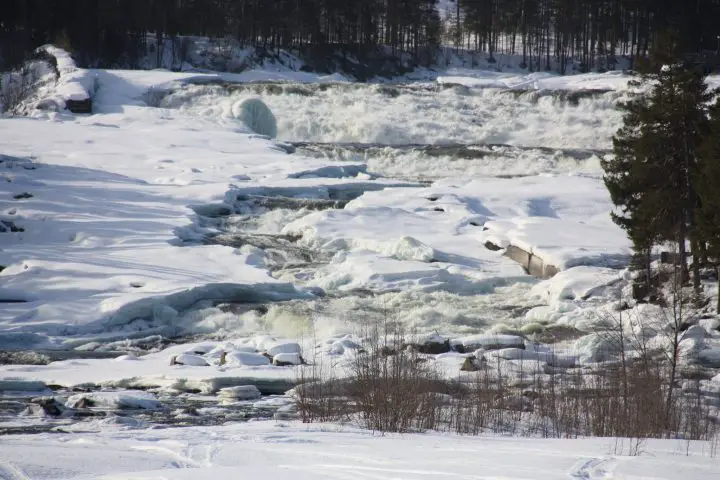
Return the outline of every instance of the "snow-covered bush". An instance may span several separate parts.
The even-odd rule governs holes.
[[[55,68],[49,61],[41,59],[27,61],[19,67],[11,71],[0,74],[0,111],[15,114],[25,114],[30,110],[33,104],[32,99],[38,96],[40,90],[55,83],[57,76]]]

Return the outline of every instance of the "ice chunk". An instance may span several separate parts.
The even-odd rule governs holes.
[[[251,400],[261,398],[261,393],[255,385],[240,385],[242,386],[229,387],[220,389],[218,395],[221,399],[244,400]]]
[[[429,262],[433,261],[436,255],[435,251],[427,245],[412,237],[404,236],[395,242],[383,248],[382,253],[400,260],[407,260],[425,262]]]
[[[109,392],[99,392],[83,393],[70,396],[65,404],[67,408],[100,407],[116,409],[141,409],[152,410],[160,408],[161,404],[152,394],[143,391],[125,390],[127,391]]]
[[[524,339],[520,336],[503,334],[480,334],[465,337],[460,340],[465,349],[465,350],[484,349],[515,348],[525,349]]]
[[[262,135],[266,135],[272,138],[277,137],[277,124],[276,119],[269,107],[259,98],[251,98],[241,102],[233,107],[233,112],[237,118],[241,120],[249,128],[255,132]]]
[[[609,360],[621,352],[621,342],[613,334],[609,333],[595,333],[579,338],[575,344],[575,348],[579,354],[579,360],[583,363],[595,363]]]

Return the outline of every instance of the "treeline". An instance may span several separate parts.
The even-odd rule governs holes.
[[[720,29],[720,2],[716,0],[694,0],[687,2],[676,0],[457,0],[456,10],[446,17],[453,26],[447,38],[458,47],[487,51],[491,59],[498,53],[522,55],[522,64],[533,70],[556,70],[565,74],[571,58],[578,62],[578,70],[613,69],[617,64],[617,55],[623,55],[633,59],[647,56],[662,33],[668,31],[676,32],[679,47],[683,53],[703,61],[703,53],[716,54]],[[705,61],[712,63],[716,59],[705,56]]]
[[[305,53],[322,55],[330,51],[357,54],[374,51],[379,46],[389,47],[391,56],[406,52],[418,58],[424,50],[434,50],[440,42],[440,19],[433,0],[3,0],[0,10],[0,47],[5,65],[21,60],[28,51],[45,43],[55,43],[73,50],[81,64],[103,66],[132,65],[152,38],[161,43],[165,39],[180,36],[230,37],[243,46],[261,47],[269,49],[295,49]]]
[[[407,54],[418,60],[432,61],[437,47],[443,43],[460,48],[486,52],[491,62],[498,53],[522,56],[523,65],[532,70],[552,69],[565,72],[572,58],[579,70],[616,67],[618,54],[632,58],[645,56],[652,49],[659,31],[676,30],[683,52],[696,55],[717,50],[720,31],[720,4],[719,0],[695,0],[688,2],[673,0],[452,0],[440,2],[444,8],[438,11],[438,0],[3,0],[0,10],[0,60],[4,67],[18,63],[33,48],[46,43],[54,43],[73,49],[81,64],[100,66],[133,66],[151,43],[180,36],[200,36],[231,38],[246,46],[296,50],[304,54],[322,56],[329,52],[360,55],[376,52],[380,46],[388,56]]]

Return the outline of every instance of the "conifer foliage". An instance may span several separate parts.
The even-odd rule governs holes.
[[[614,221],[627,232],[635,251],[634,265],[639,272],[636,278],[636,297],[652,297],[659,282],[652,271],[653,253],[659,246],[676,252],[677,273],[684,283],[692,279],[696,293],[700,293],[701,268],[711,259],[720,259],[720,146],[720,104],[710,108],[715,92],[709,90],[702,72],[681,63],[663,65],[654,72],[645,74],[634,85],[637,89],[632,99],[620,106],[625,111],[624,124],[613,139],[614,156],[601,162],[605,173],[604,180],[616,209],[612,216]],[[693,272],[688,267],[689,260]]]

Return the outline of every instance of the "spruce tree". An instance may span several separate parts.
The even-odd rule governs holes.
[[[605,172],[604,180],[617,210],[613,214],[613,220],[628,233],[634,247],[636,264],[643,272],[637,281],[642,297],[650,290],[652,274],[650,267],[652,250],[655,245],[665,242],[675,243],[679,256],[680,274],[684,282],[688,277],[686,254],[686,241],[698,246],[699,238],[695,223],[695,211],[698,201],[693,180],[698,176],[698,149],[708,129],[707,106],[710,96],[702,74],[681,64],[662,66],[657,73],[645,74],[636,86],[642,86],[644,91],[620,106],[625,111],[624,124],[613,139],[614,157],[601,163]],[[699,289],[698,261],[694,261],[695,285]]]

